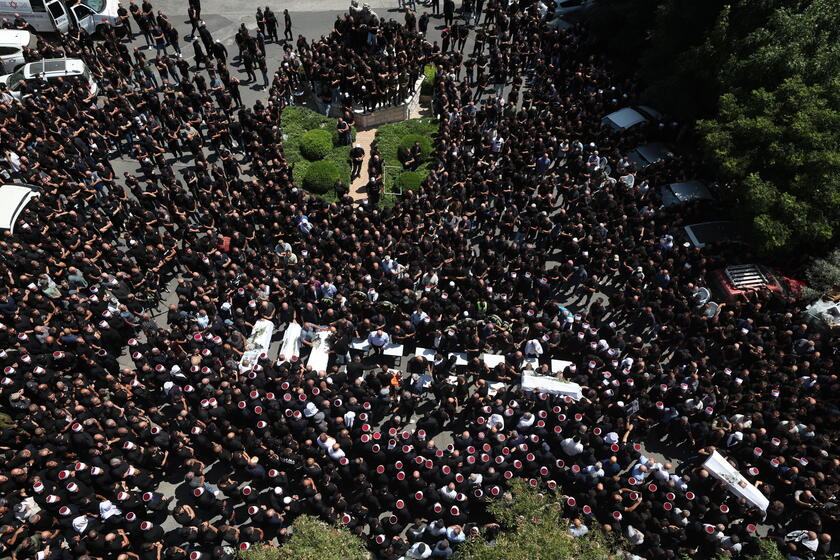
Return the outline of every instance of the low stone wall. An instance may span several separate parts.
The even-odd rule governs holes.
[[[357,129],[369,129],[386,123],[402,121],[408,119],[413,111],[420,103],[420,90],[423,79],[421,76],[415,85],[415,91],[402,105],[384,107],[371,113],[367,113],[362,110],[360,106],[355,106],[353,112],[354,117]],[[324,112],[325,106],[319,97],[309,91],[309,96],[313,104],[322,115]],[[333,104],[330,112],[330,116],[337,117],[341,116],[341,106],[338,104]]]

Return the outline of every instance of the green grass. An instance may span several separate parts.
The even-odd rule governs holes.
[[[414,119],[382,125],[377,131],[374,141],[382,155],[384,167],[383,179],[385,190],[383,194],[383,201],[386,194],[394,191],[397,176],[405,170],[398,156],[398,150],[401,142],[407,135],[418,135],[429,138],[429,142],[433,145],[433,139],[438,131],[438,122],[434,119],[424,118],[422,119]],[[431,157],[415,170],[425,178],[435,158]]]
[[[288,106],[282,113],[280,126],[284,140],[284,154],[289,165],[293,167],[292,176],[294,184],[297,188],[303,188],[303,178],[306,174],[310,163],[301,153],[300,146],[301,139],[308,130],[322,129],[329,132],[333,139],[333,149],[320,161],[328,161],[332,163],[338,168],[341,180],[349,186],[351,167],[349,156],[351,146],[335,146],[338,137],[335,126],[337,119],[326,117],[305,107],[297,106]],[[333,191],[317,195],[334,202],[335,196]],[[355,128],[351,131],[354,140],[356,132]]]

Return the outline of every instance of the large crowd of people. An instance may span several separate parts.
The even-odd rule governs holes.
[[[493,540],[499,529],[486,514],[486,500],[505,497],[511,478],[560,492],[573,536],[597,529],[619,534],[628,556],[653,560],[754,552],[765,531],[793,558],[824,558],[838,529],[838,382],[834,367],[836,341],[804,323],[799,304],[771,291],[750,292],[708,316],[694,298],[712,272],[744,258],[743,249],[722,245],[696,249],[674,240],[684,210],[663,209],[657,186],[695,176],[693,160],[680,156],[637,170],[624,154],[642,139],[673,140],[678,130],[668,121],[617,133],[599,126],[605,113],[638,102],[636,84],[615,78],[609,62],[591,50],[586,26],[552,29],[537,2],[492,3],[492,18],[476,2],[449,28],[475,35],[472,53],[457,41],[427,42],[411,28],[351,11],[320,41],[291,43],[290,21],[268,102],[244,106],[225,51],[200,19],[200,2],[190,1],[195,66],[178,55],[166,16],[145,1],[128,12],[157,56],[112,33],[97,42],[80,30],[26,52],[28,59],[82,57],[102,88],[96,97],[76,78],[28,81],[16,97],[0,85],[3,170],[10,181],[35,185],[40,195],[0,239],[0,403],[5,414],[0,420],[0,553],[15,559],[223,559],[260,541],[285,542],[293,519],[304,513],[349,527],[380,558],[446,558],[471,536]],[[325,200],[294,188],[282,148],[282,110],[301,83],[300,67],[321,93],[376,107],[428,63],[439,65],[434,111],[440,122],[431,169],[421,187],[390,206]],[[301,326],[299,355],[265,355],[243,363],[249,335],[258,320],[272,321],[279,338],[292,323]],[[717,450],[771,503],[765,511],[732,492],[700,464]],[[570,362],[558,376],[581,387],[581,399],[521,389],[521,377],[536,357],[536,371],[550,375],[551,360]],[[266,64],[265,43],[278,40],[276,15],[268,26],[237,32],[238,58]],[[322,371],[304,365],[323,333],[329,338],[329,363]],[[403,346],[407,358],[393,368],[380,351],[389,341]],[[140,171],[116,177],[111,160],[133,157]],[[661,450],[686,459],[677,467],[647,452]],[[372,343],[372,356],[351,348],[358,338]],[[491,369],[481,359],[485,352],[505,358]],[[175,302],[159,317],[155,312],[165,299]],[[448,353],[466,352],[466,366]]]

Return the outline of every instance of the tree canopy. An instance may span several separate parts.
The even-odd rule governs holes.
[[[629,62],[628,67],[638,67],[643,88],[653,104],[679,118],[698,121],[697,130],[707,166],[729,189],[734,209],[752,223],[757,248],[766,252],[823,248],[837,236],[840,225],[840,102],[840,4],[832,0],[712,0],[692,3],[681,0],[614,0],[595,10],[604,46]],[[622,42],[628,30],[606,35],[602,32],[614,27],[630,28],[635,35]],[[625,14],[636,26],[614,18]]]
[[[258,544],[244,551],[240,551],[238,555],[241,560],[334,560],[338,558],[345,560],[369,560],[370,556],[366,549],[363,541],[352,534],[344,527],[329,525],[312,517],[304,515],[295,519],[292,525],[292,535],[288,542],[279,547],[263,543]]]
[[[491,501],[488,505],[488,511],[496,518],[502,530],[493,541],[488,542],[483,536],[469,539],[458,547],[455,558],[461,560],[606,560],[614,557],[613,548],[602,532],[593,530],[581,537],[573,537],[568,532],[568,522],[562,516],[561,498],[555,491],[531,489],[522,479],[513,482],[510,492],[503,498]]]

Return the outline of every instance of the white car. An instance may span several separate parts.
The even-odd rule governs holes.
[[[20,84],[25,79],[32,79],[39,75],[48,80],[64,77],[82,76],[87,82],[87,87],[94,96],[98,93],[98,86],[92,76],[90,71],[84,62],[79,59],[47,59],[28,63],[21,67],[15,73],[0,76],[0,83],[6,84],[10,94],[16,98],[20,98]]]
[[[640,106],[626,107],[614,112],[602,118],[601,127],[608,127],[616,131],[627,130],[639,124],[654,121],[661,120],[662,114],[651,107],[639,105]]]
[[[34,49],[37,45],[37,36],[28,31],[22,30],[4,29],[0,31],[0,70],[4,73],[11,73],[17,70],[21,66],[26,63],[23,53],[24,48]]]

